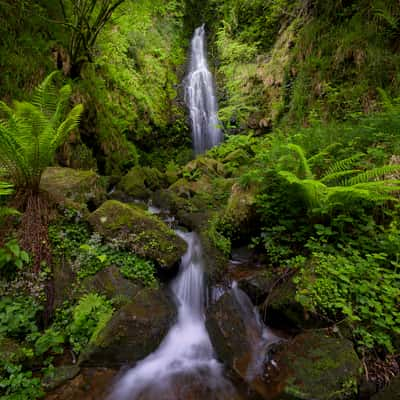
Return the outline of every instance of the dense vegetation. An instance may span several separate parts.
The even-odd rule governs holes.
[[[0,1],[0,72],[0,378],[0,399],[32,399],[44,397],[47,382],[55,377],[55,365],[70,351],[77,360],[128,299],[108,287],[99,289],[96,279],[103,271],[113,271],[131,289],[156,290],[165,279],[156,259],[142,254],[165,245],[146,238],[144,253],[134,250],[142,238],[116,237],[99,234],[87,216],[108,197],[123,201],[146,200],[160,192],[182,224],[200,231],[203,239],[225,259],[237,245],[253,247],[277,282],[288,280],[295,285],[295,300],[305,312],[352,340],[367,372],[379,361],[389,370],[398,360],[400,344],[400,67],[400,9],[397,0],[322,1],[316,0],[212,0],[202,3],[191,0],[60,1]],[[180,81],[184,78],[187,46],[192,29],[200,23],[200,16],[208,23],[210,63],[215,75],[225,142],[194,161]],[[83,195],[74,186],[62,193],[64,181],[47,171],[54,165],[94,171],[102,177],[87,184]],[[155,218],[135,208],[144,226]],[[58,287],[56,283],[71,278],[70,287]],[[57,190],[47,190],[53,178]],[[227,272],[220,266],[217,276]]]

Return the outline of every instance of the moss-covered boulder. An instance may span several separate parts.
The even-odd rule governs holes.
[[[203,156],[201,156],[191,161],[183,168],[182,173],[184,177],[188,177],[192,180],[194,180],[201,176],[207,176],[211,177],[216,176],[224,176],[225,172],[225,169],[223,164],[217,160]]]
[[[229,233],[233,240],[240,241],[249,241],[249,239],[254,233],[257,227],[257,223],[258,219],[256,214],[255,197],[256,190],[254,188],[244,189],[237,183],[232,185],[229,200],[223,213],[221,222]]]
[[[372,397],[371,400],[400,400],[400,376],[396,376],[390,383],[386,388],[377,394]]]
[[[88,207],[90,208],[98,206],[105,200],[106,194],[105,188],[101,179],[94,171],[88,170],[78,170],[70,168],[54,167],[48,167],[44,172],[41,179],[40,188],[49,193],[52,198],[57,202],[62,204],[80,209]]]
[[[158,267],[165,268],[169,268],[178,264],[187,247],[186,243],[172,230],[162,221],[138,207],[131,205],[125,204],[115,200],[108,200],[89,216],[88,220],[96,232],[110,239],[117,238],[124,241],[129,248],[137,254],[147,259],[153,260]]]
[[[101,331],[93,344],[81,354],[80,363],[85,366],[112,367],[120,366],[140,360],[152,352],[158,347],[168,330],[176,315],[175,306],[172,300],[167,296],[165,292],[159,289],[144,289],[135,296],[131,302],[125,305],[118,311],[113,316],[105,328]]]
[[[117,192],[121,192],[129,198],[132,199],[138,199],[145,200],[149,198],[152,192],[163,186],[164,182],[164,175],[159,170],[155,168],[135,166],[123,177],[117,186]]]
[[[280,389],[279,399],[296,400],[332,400],[355,399],[357,395],[357,389],[362,373],[362,366],[350,340],[327,336],[323,331],[315,332],[311,331],[297,336],[291,341],[287,343],[281,351],[276,354],[274,358],[277,368],[271,370],[276,371],[276,376],[272,376],[271,380],[276,382]]]
[[[80,284],[81,291],[87,293],[95,292],[104,295],[110,299],[119,300],[123,302],[126,302],[130,300],[141,290],[141,286],[134,283],[130,280],[123,277],[119,269],[113,265],[100,271],[94,275],[86,277]]]

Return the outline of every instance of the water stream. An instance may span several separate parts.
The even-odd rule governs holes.
[[[218,125],[217,111],[218,111],[212,75],[208,68],[205,38],[205,28],[203,24],[202,26],[196,29],[191,42],[191,49],[189,73],[185,81],[185,100],[190,112],[190,116],[192,132],[193,144],[195,154],[200,154],[221,142],[223,138],[222,132]]]
[[[215,358],[211,342],[205,326],[204,306],[205,300],[204,272],[202,262],[201,246],[198,236],[194,233],[185,233],[177,231],[178,235],[188,243],[188,250],[182,258],[180,272],[171,285],[176,300],[178,312],[177,320],[157,350],[151,354],[126,373],[118,383],[109,398],[113,400],[163,399],[185,399],[185,390],[189,390],[193,397],[193,391],[197,391],[196,399],[231,399],[235,397],[234,390],[230,383],[223,378],[222,367]],[[189,389],[185,388],[186,382],[190,385]],[[197,382],[198,387],[191,387]]]

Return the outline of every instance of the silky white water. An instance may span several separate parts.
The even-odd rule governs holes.
[[[222,377],[222,367],[214,357],[212,345],[206,329],[204,312],[205,294],[204,277],[200,241],[195,233],[185,233],[177,231],[178,235],[184,239],[188,245],[188,249],[182,259],[179,274],[171,284],[171,288],[176,298],[178,313],[177,320],[157,350],[141,361],[124,375],[118,382],[108,399],[119,400],[134,400],[143,398],[163,398],[177,376],[201,376],[202,381],[215,395],[220,389],[224,392],[233,391],[229,383]]]
[[[185,100],[189,109],[192,132],[193,146],[195,154],[200,154],[223,141],[223,135],[218,123],[217,113],[218,112],[212,75],[208,68],[205,40],[205,28],[203,24],[202,26],[196,29],[191,42],[191,47],[190,66],[189,73],[185,81]]]

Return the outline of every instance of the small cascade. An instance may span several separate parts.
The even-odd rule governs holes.
[[[202,26],[196,29],[191,42],[190,70],[185,82],[185,100],[190,112],[190,117],[192,130],[193,144],[195,155],[200,154],[223,141],[223,135],[218,123],[217,112],[217,103],[212,75],[208,68],[205,41],[205,28],[203,24]]]
[[[180,272],[170,286],[175,296],[178,310],[178,318],[157,350],[141,361],[118,381],[108,400],[118,400],[167,399],[182,400],[187,398],[185,392],[185,382],[190,385],[192,399],[226,400],[235,398],[234,390],[229,382],[225,380],[222,374],[222,367],[214,357],[212,345],[205,326],[204,308],[205,298],[205,292],[204,275],[200,241],[195,233],[185,233],[177,231],[178,235],[182,237],[188,244],[188,250],[182,258]],[[197,383],[195,390],[200,393],[196,396],[193,392],[193,385]]]

